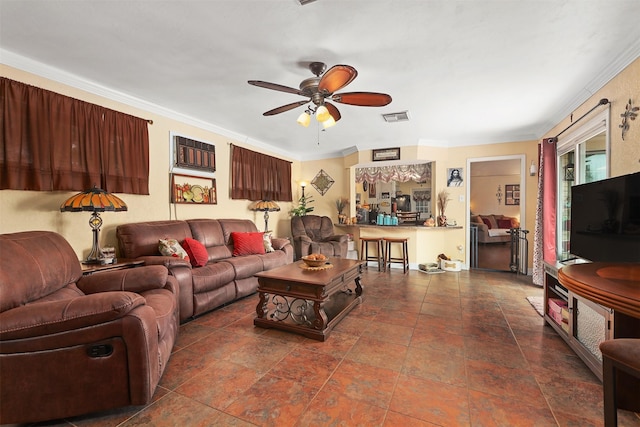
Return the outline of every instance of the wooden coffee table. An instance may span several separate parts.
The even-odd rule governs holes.
[[[329,258],[330,268],[319,270],[304,269],[303,260],[267,271],[256,274],[259,284],[258,288],[259,300],[256,309],[257,316],[254,320],[254,325],[265,328],[274,328],[297,333],[316,340],[325,341],[334,327],[340,322],[352,308],[361,303],[363,289],[360,282],[363,261],[338,258]]]

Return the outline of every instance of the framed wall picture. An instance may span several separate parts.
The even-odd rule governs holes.
[[[505,205],[520,205],[520,187],[517,183],[512,185],[505,185]]]
[[[171,185],[171,203],[184,204],[217,204],[216,180],[212,178],[208,178],[195,176],[172,174]]]
[[[463,186],[463,177],[462,179],[463,171],[463,167],[459,167],[455,168],[447,168],[447,187],[459,187]]]
[[[400,150],[399,146],[394,148],[380,149],[376,149],[372,150],[372,161],[381,161],[396,160],[400,160]]]
[[[174,131],[170,131],[169,152],[170,150],[170,162],[169,167],[171,173],[182,174],[192,176],[213,177],[216,170],[216,155],[215,144],[201,139],[197,139]]]
[[[322,169],[321,169],[311,182],[311,185],[323,196],[329,188],[333,185],[335,181]]]

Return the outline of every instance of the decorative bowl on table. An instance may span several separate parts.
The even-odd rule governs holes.
[[[304,256],[301,258],[307,266],[312,267],[319,267],[324,265],[327,261],[327,257],[321,254],[310,254],[312,255]]]

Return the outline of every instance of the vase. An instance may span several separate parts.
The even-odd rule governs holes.
[[[443,227],[447,225],[447,219],[445,215],[444,214],[437,216],[437,222],[438,226]]]

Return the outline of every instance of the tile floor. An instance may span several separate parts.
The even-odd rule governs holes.
[[[336,328],[326,342],[316,342],[291,333],[253,327],[256,299],[255,295],[202,316],[180,327],[180,338],[152,403],[145,407],[132,407],[51,423],[46,425],[112,426],[430,426],[602,426],[602,388],[598,380],[527,302],[526,296],[542,294],[542,290],[530,284],[530,279],[508,273],[469,271],[428,275],[419,271],[379,273],[373,267],[363,274],[365,302],[352,311]],[[640,426],[640,419],[635,414],[620,411],[620,426]]]

